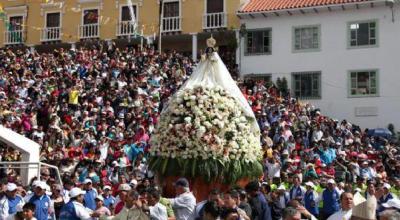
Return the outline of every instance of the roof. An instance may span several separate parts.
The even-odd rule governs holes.
[[[341,4],[347,4],[361,2],[367,2],[372,0],[251,0],[238,12],[241,13],[264,12],[281,10],[294,9],[306,8],[310,7],[325,6]]]

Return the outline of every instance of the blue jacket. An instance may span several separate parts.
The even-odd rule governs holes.
[[[259,215],[257,219],[260,220],[272,220],[271,211],[271,210],[267,202],[265,197],[262,193],[258,193],[256,197],[256,198],[258,201],[260,206],[259,207],[260,210],[258,210]]]
[[[34,203],[36,207],[35,212],[35,218],[38,220],[48,220],[49,216],[50,216],[49,213],[51,205],[51,199],[46,195],[38,196],[34,195],[30,198],[29,202]]]
[[[104,200],[104,206],[108,208],[109,208],[114,205],[115,205],[116,199],[111,195],[107,197],[103,196]]]
[[[340,208],[339,204],[340,196],[337,190],[330,191],[329,189],[325,189],[323,192],[322,198],[323,200],[323,205],[322,210],[324,214],[330,215],[338,211],[339,211]]]
[[[96,204],[95,199],[98,195],[96,190],[94,189],[93,189],[86,191],[86,194],[84,195],[84,199],[85,207],[86,207],[94,211],[95,209],[96,211]]]
[[[313,191],[309,191],[305,193],[304,202],[305,203],[305,207],[312,215],[317,216],[319,215],[319,211],[318,204],[316,204],[316,200],[315,195],[316,193]]]
[[[60,212],[59,220],[80,220],[80,219],[76,214],[75,206],[74,205],[72,201],[69,201],[68,203],[63,206]]]
[[[17,212],[17,205],[24,199],[18,195],[16,195],[15,198],[8,198],[7,196],[9,211],[8,209],[8,214],[13,214]]]

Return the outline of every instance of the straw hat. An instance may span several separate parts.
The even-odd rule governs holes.
[[[376,220],[376,216],[377,200],[374,196],[370,196],[366,201],[359,204],[353,208],[352,215],[352,219],[369,220]]]

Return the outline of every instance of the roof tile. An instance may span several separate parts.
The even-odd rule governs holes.
[[[243,8],[240,12],[243,13],[268,11],[272,11],[290,9],[302,8],[320,6],[324,6],[338,4],[346,4],[351,3],[371,1],[372,0],[250,0]]]

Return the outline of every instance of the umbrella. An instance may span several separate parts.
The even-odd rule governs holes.
[[[392,134],[390,130],[386,128],[376,128],[374,129],[370,129],[368,132],[368,136],[382,137],[388,139],[390,139],[392,136]]]

